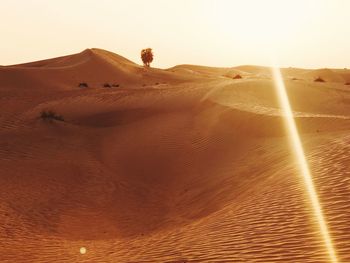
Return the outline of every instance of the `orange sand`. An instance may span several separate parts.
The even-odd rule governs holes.
[[[146,69],[118,55],[100,49],[91,49],[75,55],[19,65],[0,67],[0,262],[265,262],[328,262],[327,255],[289,147],[270,70],[264,67],[244,66],[233,68],[216,68],[188,65],[180,65],[170,69]],[[330,69],[310,70],[289,68],[282,71],[303,142],[338,255],[341,262],[350,262],[350,88],[343,84],[350,80],[350,71]],[[65,121],[45,122],[39,118],[41,110],[53,110],[64,117]],[[316,77],[324,78],[326,83],[314,83]],[[231,79],[238,73],[244,78],[237,80]],[[88,88],[77,87],[82,82],[89,84]],[[104,88],[105,82],[119,87]],[[80,247],[87,248],[86,254],[80,254]]]

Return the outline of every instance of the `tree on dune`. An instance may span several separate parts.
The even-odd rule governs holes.
[[[150,67],[150,65],[153,60],[153,53],[151,48],[146,48],[141,51],[141,58],[145,67]]]

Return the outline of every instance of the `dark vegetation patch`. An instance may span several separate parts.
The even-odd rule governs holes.
[[[323,78],[319,77],[315,79],[314,82],[325,82],[325,80]]]
[[[89,87],[87,83],[85,82],[81,82],[83,83],[79,83],[78,87],[81,88],[88,88]]]
[[[64,121],[64,119],[62,115],[58,115],[58,114],[51,110],[45,110],[40,113],[40,118],[46,121],[51,121],[55,120],[60,121]]]

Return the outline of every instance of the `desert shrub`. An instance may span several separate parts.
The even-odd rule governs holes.
[[[157,82],[156,81],[155,85],[159,85],[161,83]]]
[[[41,119],[50,121],[55,120],[60,121],[64,121],[64,120],[63,116],[57,114],[53,111],[52,110],[48,110],[48,111],[45,110],[41,112],[40,117]]]
[[[111,85],[109,83],[105,83],[104,85],[103,83],[103,87],[107,88],[111,88]]]
[[[145,67],[150,67],[150,65],[153,60],[153,53],[151,48],[146,48],[141,51],[141,58]]]
[[[113,84],[112,87],[120,87],[120,84]]]
[[[240,74],[236,74],[233,78],[234,79],[242,79],[242,76]]]
[[[323,78],[319,77],[315,79],[314,82],[325,82],[325,80]]]
[[[345,85],[350,85],[350,82],[346,82]]]
[[[88,88],[88,84],[84,82],[80,83],[79,83],[78,87],[83,88]]]
[[[294,77],[290,80],[294,80],[292,81],[300,80],[298,78]]]

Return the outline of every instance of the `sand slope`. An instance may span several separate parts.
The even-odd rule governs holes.
[[[168,72],[155,69],[146,70],[142,67],[120,56],[104,50],[96,49],[88,49],[78,54],[36,62],[0,68],[0,80],[3,87],[19,88],[24,89],[28,87],[32,89],[52,89],[71,90],[77,88],[80,83],[87,83],[89,87],[96,88],[103,87],[104,83],[119,85],[119,87],[141,87],[144,85],[152,85],[166,80],[170,83],[182,82],[185,79],[176,74],[172,74]]]
[[[328,262],[294,159],[291,153],[269,68],[250,66],[231,68],[215,68],[187,65],[181,65],[167,70],[153,69],[146,70],[121,56],[100,49],[91,49],[78,54],[54,59],[0,68],[0,243],[0,262]],[[315,83],[304,76],[306,69],[282,69],[298,125],[340,259],[344,262],[350,261],[349,151],[350,109],[350,90],[340,82]],[[45,121],[38,118],[41,110],[51,109],[64,116],[65,121]],[[234,80],[226,74],[241,74],[244,79]],[[119,87],[103,88],[104,83],[120,83]],[[78,249],[83,246],[87,248],[87,254],[81,256]],[[88,82],[89,88],[78,88],[79,82]],[[333,70],[332,74],[343,77],[344,71]],[[291,75],[296,75],[300,80],[290,80]]]

